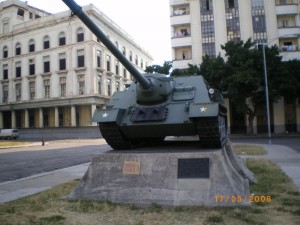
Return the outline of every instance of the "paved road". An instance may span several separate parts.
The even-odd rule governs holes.
[[[6,181],[14,180],[33,175],[81,164],[90,162],[93,153],[97,153],[104,152],[110,149],[107,145],[103,145],[104,141],[99,139],[100,140],[78,141],[55,141],[51,142],[46,146],[40,146],[16,148],[4,149],[0,149],[0,183]]]

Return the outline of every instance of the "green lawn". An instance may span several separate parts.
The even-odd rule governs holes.
[[[295,186],[292,182],[280,169],[274,162],[261,159],[247,159],[247,167],[256,174],[258,183],[250,186],[251,192],[258,196],[271,196],[271,202],[257,203],[252,203],[252,207],[219,207],[215,208],[207,207],[179,207],[163,208],[159,205],[153,204],[149,208],[143,209],[137,208],[131,205],[114,204],[109,202],[85,201],[68,201],[61,198],[69,193],[79,181],[75,181],[58,186],[48,191],[5,204],[0,206],[0,225],[17,225],[21,224],[32,225],[94,225],[213,225],[215,224],[226,225],[299,225],[300,217],[300,194]]]

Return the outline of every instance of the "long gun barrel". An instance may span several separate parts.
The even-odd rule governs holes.
[[[75,1],[71,0],[62,0],[81,21],[93,32],[110,51],[123,65],[131,74],[133,76],[134,76],[137,81],[141,85],[143,89],[149,89],[151,85],[150,81],[143,76],[136,68],[123,54],[107,37],[101,30],[90,18]]]

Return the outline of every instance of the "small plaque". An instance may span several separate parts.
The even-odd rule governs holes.
[[[139,175],[140,173],[140,162],[134,161],[124,161],[123,168],[123,174]]]
[[[188,159],[178,159],[178,179],[185,179],[204,178],[209,178],[209,158],[190,158]]]

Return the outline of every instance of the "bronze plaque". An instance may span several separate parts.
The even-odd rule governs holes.
[[[190,158],[188,159],[178,159],[178,179],[185,179],[204,178],[209,178],[209,158]]]
[[[138,175],[140,174],[140,162],[134,161],[124,161],[123,168],[123,174],[127,174]]]

